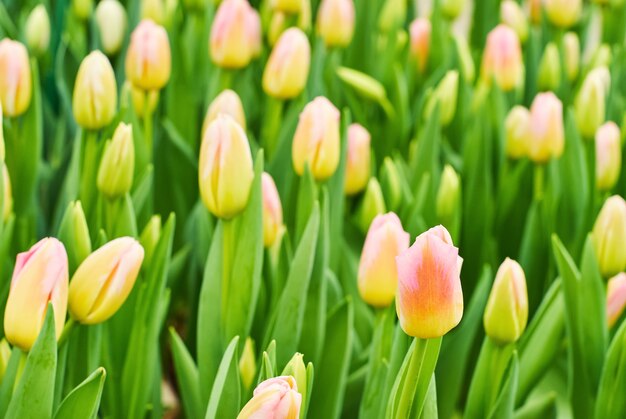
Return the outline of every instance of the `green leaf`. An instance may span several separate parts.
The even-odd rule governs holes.
[[[14,347],[11,353],[8,364],[1,382],[0,391],[0,417],[5,417],[8,406],[9,405],[14,388],[15,379],[22,360],[22,352],[18,347]]]
[[[105,369],[101,367],[96,370],[80,384],[70,392],[66,398],[61,403],[54,416],[55,419],[89,419],[96,418],[98,411],[106,374]]]
[[[517,354],[514,350],[503,379],[503,383],[498,396],[489,416],[490,419],[512,419],[513,417],[515,400],[515,395],[517,387],[519,368]]]
[[[519,409],[515,411],[514,419],[556,419],[558,416],[556,395],[552,392],[548,393],[532,399]],[[520,372],[522,370],[520,364]]]
[[[141,214],[152,190],[153,184],[154,169],[150,163],[146,168],[141,177],[136,183],[134,189],[132,193],[132,200],[136,213]]]
[[[626,399],[623,394],[626,394],[626,321],[622,321],[622,323],[615,335],[608,350],[604,366],[602,372],[595,408],[595,418],[612,419],[618,419],[626,417]]]
[[[226,418],[233,418],[237,416],[239,410],[241,395],[241,386],[238,363],[239,359],[237,347],[238,345],[239,337],[234,337],[228,346],[221,361],[215,380],[213,384],[205,419]]]
[[[315,204],[318,199],[318,189],[308,164],[306,164],[303,174],[299,181],[299,185],[297,199],[297,204],[295,228],[295,235],[296,243],[300,243],[299,242],[310,218],[311,213]]]
[[[187,417],[196,418],[201,417],[202,405],[199,386],[200,384],[198,370],[194,362],[185,345],[174,328],[170,328],[170,339],[172,354],[177,381],[180,389],[180,396],[182,400],[184,411]]]
[[[437,389],[436,383],[435,374],[433,374],[430,381],[425,400],[423,409],[419,417],[419,418],[424,419],[438,418],[439,416],[438,412]]]
[[[178,131],[174,125],[169,119],[165,119],[162,123],[163,126],[168,135],[166,136],[171,142],[181,153],[186,159],[188,164],[192,167],[197,170],[198,164],[198,158],[191,147],[184,139]]]

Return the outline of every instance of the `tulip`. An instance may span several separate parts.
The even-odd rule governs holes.
[[[580,43],[577,34],[573,32],[568,32],[563,36],[564,52],[564,64],[568,80],[573,81],[577,78],[580,66]]]
[[[274,46],[280,37],[283,32],[287,29],[287,23],[288,15],[279,11],[277,11],[272,14],[269,26],[267,35],[268,41],[271,46]]]
[[[358,225],[363,233],[367,232],[372,222],[378,214],[382,214],[386,212],[386,207],[384,198],[380,184],[376,178],[372,177],[368,182],[367,187],[364,193],[357,213],[356,220]]]
[[[246,389],[249,389],[255,376],[256,372],[256,363],[254,351],[254,343],[252,339],[248,337],[245,342],[244,348],[238,364],[239,369],[242,383]]]
[[[379,14],[378,25],[381,31],[386,34],[397,30],[403,26],[406,20],[407,14],[407,2],[404,0],[385,0],[383,4],[382,8]]]
[[[163,25],[165,23],[166,17],[165,5],[164,0],[141,0],[140,15],[140,19],[148,19],[154,22],[159,25]]]
[[[245,133],[239,124],[231,117],[220,113],[217,119],[210,123],[203,137],[200,153],[199,172],[199,181],[201,198],[209,211],[218,218],[229,219],[243,211],[247,204],[254,176],[252,158],[249,144]]]
[[[5,38],[0,43],[0,100],[5,117],[16,117],[24,113],[28,108],[30,104],[32,87],[31,74],[28,53],[24,45],[16,41]]]
[[[262,177],[263,215],[264,247],[271,247],[279,236],[279,232],[283,225],[283,215],[281,201],[274,181],[270,174],[263,172]]]
[[[456,49],[457,54],[462,77],[469,84],[473,84],[475,77],[475,66],[469,46],[467,40],[462,36],[455,34],[453,37],[455,43]]]
[[[323,40],[327,47],[345,47],[349,45],[353,37],[355,24],[355,9],[353,0],[322,0],[319,6],[317,20],[317,31]]]
[[[32,10],[27,19],[25,26],[25,36],[28,47],[38,55],[43,54],[48,49],[50,38],[50,22],[48,14],[44,5],[43,4],[39,4]]]
[[[80,201],[70,202],[64,214],[59,227],[59,239],[68,245],[68,260],[70,273],[74,272],[83,260],[88,257],[92,250],[92,246],[85,214]]]
[[[131,35],[130,43],[126,54],[125,69],[127,78],[136,86],[144,90],[159,90],[163,88],[170,78],[171,68],[171,55],[169,42],[167,33],[163,27],[156,24],[152,21],[147,19],[141,21]]]
[[[348,137],[347,154],[346,169],[344,185],[344,190],[347,195],[353,195],[358,193],[366,187],[370,176],[370,170],[371,150],[370,146],[371,138],[370,134],[361,124],[353,123],[348,128]]]
[[[598,189],[604,191],[612,189],[615,185],[619,177],[621,166],[621,157],[622,153],[621,146],[621,136],[619,128],[614,122],[610,121],[601,126],[598,130],[595,137],[596,161],[595,169],[596,185]]]
[[[135,159],[132,126],[124,123],[120,123],[114,133],[112,140],[107,142],[100,164],[97,177],[97,186],[99,191],[109,199],[113,199],[121,197],[128,193],[132,187]]]
[[[424,339],[443,336],[460,322],[463,314],[463,298],[460,279],[462,260],[458,254],[458,249],[452,244],[452,240],[447,230],[442,226],[437,226],[423,233],[416,238],[415,243],[396,258],[398,273],[398,289],[396,299],[396,309],[401,327],[408,335]]]
[[[410,52],[411,54],[417,62],[418,66],[420,72],[424,72],[427,64],[429,55],[431,38],[431,22],[425,18],[417,18],[411,23],[409,28],[410,36]]]
[[[507,116],[505,123],[506,139],[506,152],[507,156],[513,159],[518,159],[526,156],[529,141],[530,125],[529,127],[530,118],[530,114],[528,110],[520,105],[518,105],[513,107]]]
[[[9,173],[7,167],[5,163],[3,163],[3,170],[2,174],[3,178],[3,198],[2,221],[7,222],[12,212],[13,206],[13,197],[10,178]]]
[[[525,275],[521,266],[514,260],[506,258],[499,268],[488,299],[483,319],[486,335],[500,344],[504,344],[516,342],[525,330],[528,318],[528,299]]]
[[[594,69],[600,67],[609,68],[611,64],[612,60],[612,53],[611,46],[605,44],[601,44],[596,50],[593,55],[589,64],[589,67]]]
[[[280,376],[261,382],[255,389],[253,393],[253,397],[243,408],[237,417],[238,419],[274,418],[295,419],[299,418],[302,397],[298,390],[295,378],[291,376]]]
[[[311,0],[301,0],[301,7],[300,11],[298,15],[297,26],[304,31],[308,33],[310,31],[312,23],[311,24],[312,17],[311,4]]]
[[[308,377],[307,370],[304,363],[303,358],[303,354],[299,353],[295,353],[294,355],[284,368],[282,374],[284,376],[291,376],[295,379],[297,386],[297,390],[302,396],[302,401],[301,405],[302,407],[306,406],[306,402],[308,381]]]
[[[440,123],[444,126],[450,125],[456,113],[459,81],[459,72],[456,70],[449,70],[439,83],[431,95],[426,105],[425,112],[425,117],[429,119],[437,104],[439,107],[439,115]]]
[[[237,93],[230,89],[226,89],[219,94],[210,104],[203,122],[202,133],[204,133],[209,124],[217,118],[219,114],[226,114],[230,116],[241,126],[244,131],[246,130],[246,118],[241,100]]]
[[[251,14],[251,7],[246,0],[224,0],[220,5],[215,16],[211,29],[210,37],[209,50],[212,61],[217,65],[223,68],[234,69],[242,68],[247,66],[251,60],[253,48],[250,30]]]
[[[541,20],[542,10],[542,0],[528,0],[529,15],[531,20],[533,24],[539,24]]]
[[[530,111],[530,115],[528,145],[527,151],[530,159],[536,163],[541,164],[546,162],[552,157],[558,158],[562,155],[564,146],[564,133],[562,103],[552,92],[547,92],[538,94],[533,101]]]
[[[448,19],[453,20],[459,16],[463,10],[465,6],[466,0],[442,0],[441,4],[441,8],[443,13]]]
[[[483,55],[482,68],[483,77],[489,82],[493,79],[500,88],[504,91],[509,91],[514,89],[522,82],[523,76],[523,64],[520,43],[519,39],[515,31],[507,26],[500,24],[490,32],[487,38],[486,48]]]
[[[124,84],[125,94],[130,96],[130,97],[134,111],[138,116],[143,118],[147,115],[152,115],[159,101],[159,91],[155,90],[145,91],[133,85],[127,80]]]
[[[0,342],[0,381],[4,378],[6,371],[7,367],[8,367],[12,352],[10,345],[6,339],[2,339]]]
[[[440,220],[451,220],[456,212],[460,202],[460,197],[461,181],[459,176],[451,165],[446,165],[443,171],[436,199],[436,213]]]
[[[123,237],[112,240],[95,251],[83,261],[72,278],[69,289],[69,307],[71,315],[79,322],[85,324],[96,324],[104,322],[116,313],[130,293],[138,275],[144,256],[144,248],[132,237]]]
[[[528,23],[524,12],[519,4],[513,0],[504,0],[500,6],[500,18],[501,22],[514,30],[522,43],[525,42],[528,37]]]
[[[305,87],[308,78],[310,63],[310,47],[309,42],[306,36],[300,29],[292,27],[283,32],[274,47],[268,59],[263,75],[262,83],[264,91],[270,96],[281,99],[290,99],[299,95]]]
[[[358,273],[358,287],[360,295],[365,302],[375,307],[388,307],[394,300],[398,284],[398,272],[396,266],[396,257],[408,248],[410,237],[408,233],[404,231],[400,220],[395,213],[391,212],[383,215],[377,215],[374,219],[369,228],[361,255]]]
[[[626,268],[626,253],[624,250],[626,247],[626,203],[622,197],[618,195],[614,195],[606,200],[595,222],[592,232],[592,238],[595,251],[601,273],[605,278],[613,276],[622,271]]]
[[[561,68],[559,51],[555,43],[552,42],[547,45],[545,49],[539,65],[539,69],[538,84],[541,90],[556,90],[559,86],[561,82]]]
[[[37,243],[27,251],[17,255],[5,311],[4,324],[5,337],[13,345],[27,351],[31,348],[38,336],[43,326],[49,302],[54,308],[55,331],[57,340],[62,332],[66,316],[68,292],[68,261],[66,252],[62,243],[54,238],[44,238]]]
[[[583,8],[582,0],[544,0],[543,4],[546,15],[549,21],[554,25],[561,28],[568,28],[576,24],[579,20],[582,13],[582,6]]]
[[[296,14],[300,12],[302,8],[302,4],[301,0],[270,0],[270,4],[272,9],[286,13],[292,14]]]
[[[626,306],[626,273],[622,272],[611,278],[608,283],[607,292],[607,319],[609,328],[613,327],[621,316]]]
[[[262,24],[260,15],[257,10],[252,7],[250,7],[248,12],[246,30],[249,38],[251,55],[252,59],[258,58],[261,54],[263,42]]]
[[[84,21],[89,18],[93,9],[94,0],[72,0],[72,10],[75,16]]]
[[[105,55],[96,49],[83,59],[78,71],[75,82],[73,96],[73,113],[76,121],[82,128],[95,130],[103,128],[109,124],[115,115],[117,104],[117,87],[113,70],[109,61]]]
[[[140,243],[144,249],[145,255],[144,259],[146,266],[150,266],[152,264],[152,260],[161,235],[161,231],[162,225],[161,216],[157,214],[158,215],[153,215],[147,223],[142,232],[139,239]]]
[[[598,128],[605,122],[606,114],[606,96],[608,92],[610,83],[610,77],[606,68],[600,67],[590,72],[586,77],[575,100],[574,106],[577,125],[582,135],[587,138],[593,138]]]
[[[294,169],[298,175],[302,175],[307,164],[316,180],[321,181],[326,180],[334,174],[339,164],[340,150],[340,113],[334,105],[326,98],[321,96],[308,103],[300,115],[299,120],[294,136],[292,148],[292,157]]]
[[[109,56],[114,55],[119,51],[123,43],[127,28],[127,17],[126,12],[122,4],[117,0],[103,0],[98,3],[95,12],[95,19],[98,26],[101,42],[104,52]]]

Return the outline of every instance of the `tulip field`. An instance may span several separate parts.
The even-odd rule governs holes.
[[[15,419],[437,419],[625,419],[626,413],[626,174],[626,0],[0,0],[0,316],[0,418]]]

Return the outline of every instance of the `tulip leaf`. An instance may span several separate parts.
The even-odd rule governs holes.
[[[557,404],[555,393],[551,392],[544,395],[532,399],[519,409],[515,411],[515,419],[555,419],[558,417]],[[520,372],[523,370],[520,364]]]
[[[98,411],[106,374],[105,369],[101,367],[96,370],[80,384],[68,394],[68,395],[61,403],[54,416],[54,419],[89,419],[96,418]]]
[[[162,123],[163,126],[168,135],[166,136],[171,142],[181,153],[185,158],[188,164],[192,167],[197,170],[198,162],[198,158],[193,150],[190,145],[186,142],[170,119],[165,119]]]
[[[14,388],[15,378],[19,368],[23,353],[18,347],[14,347],[11,353],[7,367],[3,376],[1,379],[0,392],[0,417],[5,417],[6,413]]]
[[[309,166],[308,164],[305,164],[304,172],[300,179],[297,198],[297,204],[295,226],[295,235],[296,243],[300,243],[299,242],[310,218],[313,207],[318,199],[318,189]]]
[[[368,367],[366,363],[348,375],[346,382],[341,405],[341,413],[340,417],[345,418],[354,418],[358,417],[359,407],[361,403],[365,384],[366,377],[368,372]]]
[[[626,391],[626,321],[623,321],[614,337],[608,350],[604,366],[602,372],[595,408],[595,418],[617,419],[626,417],[626,399],[624,395]]]
[[[422,419],[439,418],[438,410],[437,389],[435,375],[433,372],[430,382],[425,399],[424,406],[419,418]],[[415,415],[412,416],[415,417]]]
[[[198,370],[194,362],[185,345],[174,328],[170,328],[170,339],[172,354],[177,380],[180,390],[180,396],[182,400],[184,411],[187,417],[196,418],[201,417],[202,405],[200,393],[200,383]]]
[[[152,190],[153,184],[154,170],[153,166],[149,164],[141,175],[141,176],[135,183],[134,189],[132,193],[132,200],[136,213],[141,214]]]
[[[502,379],[502,386],[494,405],[489,415],[489,419],[512,419],[514,414],[515,396],[518,381],[519,367],[517,353],[514,351],[511,356],[509,364],[505,373]]]
[[[212,388],[208,406],[206,412],[205,419],[228,418],[232,418],[236,417],[239,411],[241,395],[241,387],[238,362],[239,358],[237,349],[239,337],[235,336],[232,340],[224,353],[214,382]]]

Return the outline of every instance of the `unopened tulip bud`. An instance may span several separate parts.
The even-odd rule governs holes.
[[[290,99],[299,95],[305,87],[308,78],[310,63],[310,47],[308,39],[304,33],[298,28],[290,28],[281,34],[269,57],[264,70],[262,82],[263,90],[270,96],[281,99]]]
[[[363,233],[367,232],[372,222],[376,216],[386,212],[386,207],[380,184],[376,178],[372,177],[368,183],[361,202],[357,215],[357,219],[358,225]]]
[[[144,261],[146,266],[151,266],[153,256],[161,235],[161,231],[162,223],[160,215],[153,215],[144,228],[139,239],[141,245],[144,249],[145,253]]]
[[[505,25],[501,24],[490,32],[488,36],[485,50],[483,54],[482,69],[483,77],[488,81],[494,80],[497,85],[504,91],[510,91],[517,87],[522,81],[524,72],[520,42],[516,32],[512,29]]]
[[[294,136],[292,148],[292,159],[295,172],[300,176],[304,173],[305,165],[308,165],[314,178],[319,181],[326,180],[334,174],[339,164],[340,150],[340,111],[326,98],[321,96],[308,103],[300,115],[299,120]]]
[[[283,225],[283,217],[282,206],[278,192],[273,178],[267,173],[263,173],[262,178],[263,213],[263,221],[264,243],[264,247],[271,247],[279,236],[279,233]]]
[[[528,0],[528,4],[529,12],[530,19],[533,24],[538,24],[541,22],[542,10],[542,0]]]
[[[44,5],[40,4],[32,10],[27,19],[25,27],[25,36],[27,44],[30,50],[39,55],[43,54],[48,48],[50,40],[50,22],[48,14]]]
[[[582,13],[582,6],[583,8],[582,0],[544,0],[543,4],[546,15],[549,21],[554,25],[560,28],[568,28],[576,24],[579,20]]]
[[[598,130],[595,137],[596,161],[595,169],[596,185],[599,190],[604,191],[610,190],[614,187],[618,180],[621,168],[621,158],[622,154],[621,145],[621,134],[618,126],[614,122],[610,121],[601,126]]]
[[[505,123],[506,139],[506,152],[507,156],[513,159],[518,159],[526,156],[529,145],[530,121],[530,113],[527,109],[520,105],[518,105],[513,107],[507,116]]]
[[[287,28],[287,16],[284,12],[277,11],[272,14],[267,35],[269,44],[274,47],[281,35]]]
[[[221,113],[217,119],[210,123],[204,134],[200,151],[199,176],[200,194],[205,205],[210,212],[217,217],[224,219],[229,219],[240,213],[247,205],[252,183],[254,177],[252,157],[247,136],[239,124],[231,117]]]
[[[530,116],[527,153],[531,160],[539,164],[545,163],[552,157],[557,158],[562,155],[564,147],[564,132],[562,102],[551,92],[547,92],[538,94],[533,101],[530,111]]]
[[[622,272],[613,277],[608,281],[607,292],[607,319],[609,328],[613,327],[621,316],[626,306],[626,273]]]
[[[383,4],[379,17],[378,23],[380,30],[384,33],[389,33],[402,27],[406,21],[407,11],[407,2],[403,0],[386,0]]]
[[[148,19],[154,22],[159,25],[163,25],[165,22],[166,13],[164,0],[141,0],[140,15],[141,20]]]
[[[401,326],[406,334],[423,339],[439,337],[444,335],[459,323],[463,314],[463,296],[461,287],[460,276],[462,261],[448,231],[442,226],[437,226],[423,233],[416,238],[415,243],[396,258],[398,273],[398,288],[396,300],[396,309]]]
[[[500,18],[501,22],[514,30],[523,44],[528,37],[528,23],[524,12],[519,4],[513,0],[504,0],[500,6]]]
[[[127,80],[124,84],[124,88],[130,97],[134,111],[136,115],[143,118],[147,115],[152,115],[158,104],[160,95],[158,90],[152,90],[146,91],[135,86]]]
[[[434,90],[427,103],[425,110],[425,117],[429,119],[437,104],[439,107],[439,116],[440,122],[444,127],[451,123],[456,113],[459,81],[459,74],[457,70],[449,70]]]
[[[24,45],[19,42],[5,38],[0,43],[0,99],[4,116],[15,117],[24,113],[30,105],[32,88],[31,73],[28,53]]]
[[[25,351],[31,348],[38,336],[43,326],[48,305],[52,304],[54,310],[55,332],[58,340],[62,332],[66,316],[68,292],[68,263],[66,251],[62,243],[54,238],[44,238],[27,251],[17,255],[4,316],[4,331],[6,339],[13,345]]]
[[[13,197],[10,178],[7,168],[6,164],[2,162],[3,166],[3,170],[2,174],[3,178],[3,200],[2,219],[5,223],[9,218],[13,209]]]
[[[301,0],[301,9],[298,15],[297,26],[305,32],[308,33],[312,26],[312,22],[311,24],[312,19],[311,0]]]
[[[94,0],[72,0],[72,10],[75,16],[82,20],[87,20],[90,16],[93,9]]]
[[[253,59],[258,58],[261,54],[263,42],[262,24],[260,15],[258,11],[252,7],[249,7],[248,11],[246,31],[249,39],[250,45],[251,58]]]
[[[355,18],[354,0],[322,0],[318,9],[317,24],[317,30],[327,47],[345,47],[349,45],[354,34]]]
[[[59,229],[59,239],[66,243],[68,247],[67,252],[70,272],[74,272],[79,265],[91,254],[92,248],[91,241],[85,215],[80,201],[74,201],[69,203],[61,222]]]
[[[100,39],[104,52],[108,55],[115,55],[120,49],[124,40],[127,28],[127,17],[126,12],[122,4],[117,0],[103,0],[98,3],[95,12],[95,19],[99,29]]]
[[[300,353],[295,353],[294,355],[284,368],[282,374],[284,376],[292,376],[296,380],[298,392],[302,395],[302,406],[306,406],[306,402],[308,383],[308,379],[306,367],[303,360],[303,355]]]
[[[83,59],[78,71],[75,82],[73,96],[73,113],[76,121],[82,128],[94,130],[100,129],[108,125],[115,115],[117,104],[117,87],[113,70],[109,61],[105,55],[96,49]]]
[[[436,215],[442,220],[448,221],[456,214],[460,201],[460,195],[461,183],[460,178],[452,166],[446,165],[443,171],[436,199]]]
[[[398,274],[396,266],[396,257],[408,248],[410,237],[408,233],[404,231],[400,220],[395,213],[391,212],[386,214],[376,216],[370,226],[367,235],[361,255],[358,273],[358,288],[362,299],[367,303],[375,307],[388,307],[394,300],[398,284]]]
[[[622,271],[626,268],[626,253],[624,250],[626,247],[626,203],[622,197],[618,195],[614,195],[606,200],[595,222],[592,232],[593,243],[600,270],[604,277],[610,277]]]
[[[123,237],[111,241],[98,249],[85,259],[79,267],[73,277],[69,288],[69,307],[71,315],[79,322],[85,324],[96,324],[104,322],[114,315],[126,300],[134,285],[144,258],[144,248],[132,237]]]
[[[124,123],[120,123],[114,133],[112,140],[107,142],[100,164],[97,177],[97,186],[99,191],[109,199],[113,199],[121,197],[128,193],[132,187],[135,159],[132,126]]]
[[[402,199],[402,190],[400,174],[396,165],[390,157],[385,157],[381,171],[380,178],[380,182],[383,193],[384,200],[388,205],[390,210],[395,211],[398,209]]]
[[[463,36],[455,35],[454,34],[453,38],[455,42],[462,77],[467,83],[472,84],[475,78],[475,66],[469,46],[467,40]]]
[[[564,54],[564,61],[565,69],[568,80],[573,81],[578,77],[580,65],[580,43],[577,34],[573,32],[568,32],[563,36]]]
[[[525,275],[521,266],[514,260],[506,258],[499,268],[488,299],[483,318],[486,335],[500,344],[514,343],[518,340],[526,328],[528,317],[528,299]]]
[[[297,14],[301,11],[302,3],[300,0],[271,0],[270,3],[272,9],[286,13],[293,14]]]
[[[299,417],[302,397],[298,390],[295,378],[291,376],[282,376],[271,378],[259,384],[255,389],[253,393],[253,397],[243,408],[236,419],[275,418],[296,419]]]
[[[245,340],[245,344],[238,364],[242,383],[245,389],[249,389],[251,386],[255,376],[256,372],[256,362],[254,350],[254,341],[249,337]]]
[[[167,33],[163,27],[156,24],[150,20],[142,20],[132,33],[129,46],[126,54],[125,67],[126,75],[132,84],[144,90],[159,90],[163,88],[169,80],[171,71],[171,55],[169,41]]]
[[[409,28],[410,36],[410,53],[416,61],[420,72],[424,72],[427,66],[430,48],[431,38],[431,22],[425,18],[417,18],[411,23]]]
[[[598,128],[605,122],[606,116],[606,97],[608,90],[608,86],[606,86],[606,79],[604,75],[608,73],[605,68],[598,68],[590,72],[586,77],[575,99],[574,106],[577,125],[583,137],[590,139],[593,138]]]
[[[221,68],[236,69],[245,67],[251,62],[253,49],[252,40],[249,32],[251,15],[251,5],[245,0],[224,0],[220,5],[215,16],[211,29],[209,51],[212,61]]]
[[[344,184],[344,190],[347,195],[353,195],[362,191],[366,186],[370,176],[370,170],[371,150],[370,146],[371,140],[370,134],[362,125],[354,123],[348,127],[348,138],[347,153],[346,170]]]
[[[443,13],[448,19],[453,20],[457,18],[463,10],[465,6],[466,0],[442,0],[441,5],[441,9]]]
[[[590,63],[590,67],[593,68],[604,67],[609,68],[611,64],[612,60],[612,51],[610,46],[606,44],[601,44],[598,48],[593,55]]]
[[[12,352],[10,345],[6,339],[2,339],[0,342],[0,381],[4,378],[10,359]]]
[[[559,51],[556,45],[552,42],[547,45],[545,49],[539,65],[538,85],[541,90],[556,90],[559,86],[561,82],[561,68]]]
[[[202,133],[204,133],[209,124],[217,118],[219,114],[226,114],[230,116],[241,126],[244,131],[246,130],[246,120],[242,102],[240,98],[236,92],[227,88],[219,94],[210,104],[203,122]]]

